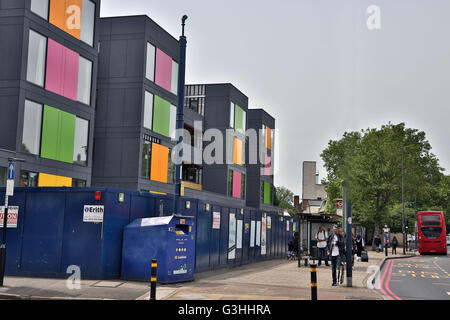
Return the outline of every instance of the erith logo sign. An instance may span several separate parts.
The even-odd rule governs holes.
[[[104,206],[102,205],[86,205],[84,206],[83,217],[83,222],[101,223],[103,222],[104,210]]]

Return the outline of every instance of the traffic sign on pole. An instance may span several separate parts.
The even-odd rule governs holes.
[[[7,179],[10,180],[14,180],[15,172],[15,163],[13,162],[9,162],[8,169]]]

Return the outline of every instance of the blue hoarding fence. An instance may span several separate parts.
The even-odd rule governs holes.
[[[67,277],[67,271],[70,266],[79,266],[82,279],[117,279],[122,276],[123,234],[126,226],[138,219],[173,215],[173,197],[142,192],[109,188],[19,188],[10,199],[10,205],[18,208],[17,227],[7,229],[8,253],[6,263],[6,274],[20,276],[53,277]],[[292,225],[299,222],[294,217],[282,217],[277,213],[248,208],[232,208],[223,203],[206,202],[202,200],[182,197],[181,202],[181,215],[193,217],[195,242],[195,272],[235,266],[263,260],[284,258],[288,243],[293,235]],[[0,199],[5,193],[5,188],[0,188]],[[101,192],[100,200],[96,200],[95,192]]]

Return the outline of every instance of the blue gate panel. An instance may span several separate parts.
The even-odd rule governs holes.
[[[218,229],[214,228],[211,227],[210,246],[210,268],[213,269],[218,267],[220,263],[219,261],[220,249],[220,239],[221,227],[221,223],[219,223],[219,227]],[[213,219],[214,213],[214,212],[219,213],[219,217],[221,218],[221,207],[219,206],[212,206],[211,213],[211,220]]]
[[[221,217],[220,242],[220,248],[219,246],[220,253],[219,260],[220,266],[226,266],[228,262],[228,248],[229,216],[229,209],[225,207],[222,208]]]
[[[211,221],[212,223],[210,212],[206,212],[204,205],[201,205],[196,216],[197,229],[196,242],[196,250],[195,271],[203,271],[209,269],[210,259],[210,252],[209,245],[210,247],[211,225]]]
[[[92,192],[78,192],[74,193],[66,193],[64,225],[64,235],[62,249],[62,256],[61,269],[57,270],[62,274],[66,273],[67,267],[73,265],[77,265],[80,269],[82,278],[89,277],[95,278],[101,275],[102,271],[102,224],[98,223],[89,223],[83,222],[83,211],[84,205],[98,205],[94,199]]]
[[[51,276],[55,276],[60,272],[61,252],[63,237],[63,227],[64,215],[65,193],[61,192],[51,192],[43,194],[36,192],[31,192],[27,194],[26,212],[24,230],[21,271],[33,275],[39,274]]]

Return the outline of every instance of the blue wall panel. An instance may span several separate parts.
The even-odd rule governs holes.
[[[65,193],[61,192],[50,192],[43,195],[36,192],[32,192],[27,195],[26,211],[23,240],[22,247],[22,258],[21,271],[25,273],[34,274],[39,274],[51,276],[55,276],[60,272],[61,251],[63,240],[63,229],[65,201]]]
[[[220,239],[221,229],[213,229],[211,226],[210,233],[211,233],[210,240],[210,268],[214,269],[218,267],[219,265],[220,243]],[[219,212],[217,213],[221,214],[221,207],[219,206],[213,205],[215,206],[211,206],[211,210],[210,214],[211,216],[211,220],[212,222],[214,212]]]
[[[196,218],[197,231],[196,238],[196,256],[195,271],[201,271],[208,270],[210,266],[210,258],[209,260],[210,253],[209,246],[210,248],[211,226],[211,217],[210,213],[205,210],[204,203],[199,208]]]

